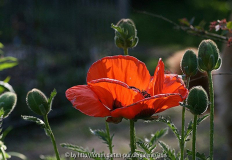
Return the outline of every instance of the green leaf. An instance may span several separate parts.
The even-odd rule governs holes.
[[[186,140],[184,141],[187,141],[189,136],[192,132],[193,128],[193,121],[191,120],[188,125],[185,135],[184,139]],[[198,125],[207,118],[208,118],[209,114],[207,114],[203,116],[198,118],[197,121],[197,125]]]
[[[111,28],[112,28],[116,31],[120,33],[124,33],[123,32],[122,28],[117,26],[113,24],[111,24]]]
[[[4,116],[3,117],[5,118],[9,116],[9,115],[13,110],[16,105],[17,99],[17,97],[15,93],[10,92],[6,92],[1,95],[0,96],[0,108],[3,108],[4,112]]]
[[[57,93],[56,89],[54,89],[51,93],[51,94],[48,100],[48,105],[50,109],[52,108],[52,104],[53,100]]]
[[[228,29],[232,29],[232,21],[228,21],[226,25],[226,26]]]
[[[138,141],[137,144],[139,148],[143,149],[143,151],[147,154],[152,154],[156,148],[156,145],[152,145],[148,143],[142,141]]]
[[[45,123],[40,119],[36,117],[31,116],[27,116],[23,115],[21,116],[24,120],[34,122],[39,125],[43,128],[47,128],[45,126]]]
[[[11,68],[17,65],[18,63],[17,58],[11,57],[2,57],[4,58],[0,58],[0,71],[4,70],[5,69]]]
[[[84,149],[83,147],[71,144],[65,143],[63,143],[59,145],[61,145],[61,146],[70,150],[75,151],[79,153],[83,153],[85,155],[89,156],[88,159],[90,157],[96,160],[100,160],[103,159],[98,157],[92,156],[96,153],[93,148],[91,152],[87,149]]]
[[[108,138],[107,132],[104,130],[92,130],[90,127],[90,132],[94,135],[98,137],[103,140],[103,142],[107,144],[109,146],[111,143],[112,145],[112,140],[114,135],[111,136],[110,141]]]
[[[177,128],[171,120],[170,118],[166,118],[162,116],[161,115],[158,119],[158,120],[155,121],[166,123],[173,132],[179,141],[181,140],[181,138],[179,132]]]
[[[12,86],[9,84],[3,81],[0,81],[0,86],[9,91],[15,93],[15,92]]]
[[[160,141],[158,142],[160,146],[163,150],[163,151],[167,156],[167,158],[170,158],[172,160],[178,160],[178,158],[176,158],[175,150],[173,149],[171,150],[168,145],[167,146],[164,142]]]
[[[168,128],[163,128],[165,129],[161,129],[161,130],[156,132],[156,133],[151,135],[152,138],[150,140],[150,144],[152,144],[156,143],[158,139],[161,139],[159,138],[166,136],[164,135],[168,134]]]
[[[198,118],[197,121],[197,125],[198,125],[207,118],[209,117],[209,114],[207,114],[203,116]]]
[[[20,153],[16,152],[6,152],[11,156],[17,157],[23,160],[26,160],[27,159],[26,156]]]
[[[209,158],[207,157],[206,156],[204,153],[201,154],[198,152],[197,151],[196,156],[199,160],[206,160]],[[187,151],[187,155],[192,156],[192,151],[188,150]]]

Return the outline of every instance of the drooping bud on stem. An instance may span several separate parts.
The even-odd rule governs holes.
[[[27,104],[30,109],[37,114],[40,115],[44,116],[45,115],[49,113],[51,109],[50,105],[49,105],[47,97],[39,90],[37,89],[32,89],[32,90],[28,92],[26,99]]]
[[[191,113],[195,115],[199,115],[203,114],[206,110],[208,106],[208,97],[206,91],[200,86],[195,86],[197,87],[193,87],[190,91],[187,99],[187,106],[186,106],[190,111]]]
[[[198,50],[198,66],[201,71],[205,71],[207,72],[218,69],[220,67],[221,63],[221,58],[219,56],[219,51],[217,46],[216,43],[211,40],[203,40],[200,44]]]
[[[187,50],[184,55],[181,61],[181,69],[184,74],[188,77],[196,75],[197,71],[198,71],[197,60],[196,54],[191,50]]]
[[[111,24],[111,26],[115,31],[115,38],[114,38],[116,46],[120,48],[126,49],[135,47],[137,45],[138,41],[139,40],[137,36],[137,31],[134,22],[130,19],[122,19],[116,24],[118,25]]]

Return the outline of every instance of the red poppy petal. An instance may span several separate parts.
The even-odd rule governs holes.
[[[137,88],[141,90],[146,90],[150,81],[150,75],[145,64],[134,57],[130,56],[125,56],[120,55],[116,56],[111,56],[103,58],[94,63],[90,68],[87,75],[87,82],[89,82],[92,80],[94,80],[102,78],[106,78],[115,79]]]
[[[124,107],[134,103],[144,98],[141,93],[137,90],[131,88],[126,84],[120,81],[107,78],[103,78],[101,79],[93,80],[88,83],[88,84],[90,87],[96,94],[101,102],[111,110],[112,110],[119,107]]]
[[[160,94],[158,95],[144,99],[133,104],[129,106],[124,108],[120,108],[115,110],[111,112],[111,116],[114,117],[123,117],[129,119],[136,119],[145,118],[149,117],[155,113],[161,112],[172,107],[178,106],[179,104],[179,102],[183,101],[181,95],[177,94]]]
[[[99,117],[103,117],[110,116],[110,112],[99,100],[96,94],[91,90],[89,86],[85,85],[80,85],[69,88],[66,92],[66,96],[68,100],[72,103],[73,107],[77,109],[83,113],[90,116]]]
[[[164,83],[162,92],[163,94],[168,93],[177,93],[181,94],[181,96],[185,99],[187,97],[188,93],[188,91],[182,79],[175,74],[165,74]]]
[[[153,96],[157,94],[161,94],[162,93],[164,78],[164,63],[163,63],[161,58],[160,58],[157,66],[155,70],[153,78],[152,78],[148,88],[147,92]]]

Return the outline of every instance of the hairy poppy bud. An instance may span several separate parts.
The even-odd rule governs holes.
[[[37,89],[32,89],[32,90],[28,92],[26,99],[27,104],[30,109],[34,112],[39,115],[45,115],[49,113],[51,109],[49,106],[47,97],[39,90]]]
[[[130,19],[122,19],[115,25],[111,24],[111,26],[115,31],[115,36],[114,41],[115,39],[115,45],[116,43],[117,47],[125,49],[126,48],[132,48],[136,46],[138,42],[137,31],[134,22]]]
[[[197,60],[196,54],[191,50],[187,50],[184,55],[181,61],[181,69],[183,73],[187,76],[192,76],[196,75],[197,71],[198,71]]]
[[[3,93],[0,97],[0,108],[3,109],[4,114],[3,115],[4,118],[8,117],[10,113],[11,113],[16,105],[17,99],[17,97],[15,93],[10,92],[7,92]]]
[[[200,44],[198,50],[198,65],[200,70],[202,71],[206,71],[206,72],[218,69],[219,68],[221,64],[221,60],[219,56],[219,51],[216,44],[211,40],[203,40]]]
[[[204,113],[206,110],[208,106],[208,97],[206,91],[200,86],[195,86],[197,87],[193,87],[190,91],[187,99],[187,105],[188,103],[187,107],[190,111],[192,113],[195,115],[199,115]]]

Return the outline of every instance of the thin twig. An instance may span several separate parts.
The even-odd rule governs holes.
[[[140,13],[154,17],[161,19],[169,23],[174,25],[176,29],[179,29],[193,35],[211,39],[223,42],[227,42],[228,41],[228,37],[227,37],[213,33],[211,33],[201,29],[198,29],[191,25],[187,26],[183,26],[176,23],[165,17],[161,15],[150,13],[145,11],[141,11],[134,9],[133,9],[135,12]]]

